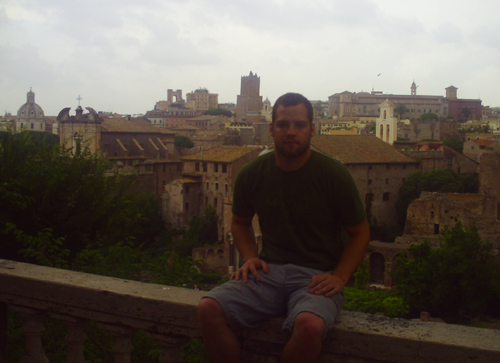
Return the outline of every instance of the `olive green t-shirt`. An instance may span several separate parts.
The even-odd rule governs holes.
[[[347,227],[361,224],[366,218],[365,210],[352,177],[346,167],[339,162],[321,153],[313,151],[306,164],[297,171],[285,172],[276,165],[274,153],[267,153],[246,164],[240,171],[235,182],[232,212],[239,217],[251,218],[257,212],[262,233],[263,247],[259,257],[269,263],[282,264],[290,263],[325,271],[335,269],[343,253],[342,225]]]

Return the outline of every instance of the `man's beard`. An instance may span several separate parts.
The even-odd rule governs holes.
[[[287,147],[287,145],[285,145],[286,139],[283,143],[277,144],[275,144],[275,148],[278,153],[284,157],[289,159],[293,159],[298,158],[304,154],[309,150],[310,146],[310,137],[305,144],[294,145],[294,147]]]

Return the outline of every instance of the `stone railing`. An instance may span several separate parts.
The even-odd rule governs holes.
[[[192,338],[200,336],[197,314],[197,303],[204,293],[199,291],[138,282],[44,267],[4,260],[0,260],[0,363],[6,363],[7,350],[6,321],[7,309],[19,312],[24,317],[25,351],[19,363],[42,363],[49,362],[43,351],[41,339],[44,329],[42,322],[47,318],[61,320],[68,326],[65,339],[68,343],[67,362],[84,363],[85,325],[90,321],[114,337],[113,351],[115,363],[131,363],[132,338],[139,329],[152,338],[163,348],[159,362],[182,362],[180,347]],[[500,331],[473,328],[429,322],[411,321],[344,311],[333,333],[325,340],[321,362],[454,362],[500,362]],[[274,319],[265,323],[257,330],[247,330],[240,332],[245,362],[277,362],[280,353],[288,337],[280,330],[282,319]]]

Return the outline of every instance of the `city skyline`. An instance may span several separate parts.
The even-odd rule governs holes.
[[[392,94],[410,94],[410,85],[414,80],[418,86],[417,95],[445,95],[445,88],[451,85],[458,87],[458,98],[482,99],[484,106],[500,106],[500,91],[497,86],[500,76],[500,26],[496,18],[500,4],[481,0],[472,5],[463,1],[421,1],[417,6],[391,0],[310,1],[305,8],[299,1],[252,1],[230,2],[221,0],[208,3],[200,0],[181,1],[107,2],[87,1],[85,7],[54,0],[42,2],[5,0],[0,6],[0,18],[2,23],[0,71],[0,113],[15,113],[26,101],[26,94],[32,86],[37,102],[48,116],[55,116],[65,107],[77,108],[79,94],[82,106],[102,111],[130,114],[144,113],[152,109],[157,101],[166,99],[167,89],[182,89],[184,95],[201,87],[219,95],[219,103],[236,102],[241,78],[251,71],[261,77],[260,95],[273,101],[287,91],[301,92],[310,99],[327,101],[330,95],[347,90],[353,92],[376,90]]]

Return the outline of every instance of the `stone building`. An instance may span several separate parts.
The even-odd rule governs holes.
[[[182,174],[180,178],[168,184],[163,199],[163,215],[165,222],[175,226],[188,226],[190,219],[196,215],[202,215],[206,207],[211,206],[215,208],[219,218],[219,236],[225,236],[224,225],[224,200],[232,198],[234,181],[238,172],[243,165],[258,156],[261,148],[250,146],[245,147],[229,146],[220,146],[181,158],[183,162]]]
[[[459,174],[477,174],[478,170],[478,163],[467,156],[453,149],[446,146],[441,142],[423,142],[416,144],[416,150],[401,150],[402,153],[414,159],[420,160],[420,170],[418,171],[425,172],[437,169],[450,169]]]
[[[69,114],[70,108],[63,109],[57,118],[60,143],[67,148],[75,149],[78,144],[87,146],[92,153],[99,153],[114,163],[115,169],[121,172],[137,171],[139,182],[136,187],[141,190],[153,193],[159,197],[163,195],[165,185],[178,177],[182,167],[181,159],[174,159],[174,133],[170,131],[153,126],[143,118],[121,117],[123,118],[102,118],[91,108],[86,108],[89,112],[84,115],[82,107],[78,106],[75,117]]]
[[[486,151],[487,147],[493,145],[498,145],[498,142],[494,140],[478,139],[470,139],[469,141],[465,141],[463,147],[463,154],[469,158],[477,162],[482,154]]]
[[[191,138],[191,142],[192,140],[194,144],[193,152],[196,153],[201,151],[206,150],[225,145],[226,141],[226,136],[228,131],[223,129],[221,130],[204,130],[202,129],[195,132]]]
[[[464,107],[470,107],[470,119],[480,119],[482,114],[481,109],[481,100],[475,99],[457,99],[457,88],[453,86],[446,88],[446,96],[433,96],[417,95],[416,90],[417,86],[413,83],[411,86],[411,95],[400,95],[384,94],[381,92],[372,91],[371,93],[365,92],[358,92],[360,93],[345,91],[340,93],[336,93],[329,97],[329,112],[332,117],[358,117],[377,116],[380,112],[379,105],[387,99],[396,105],[405,105],[407,111],[401,114],[401,118],[418,119],[422,114],[431,112],[436,114],[440,117],[446,118],[450,114],[454,116],[457,120],[465,118],[464,111]]]
[[[214,93],[210,93],[206,88],[200,88],[190,93],[186,94],[186,107],[200,112],[205,111],[211,109],[218,109],[218,94]]]
[[[16,125],[16,129],[20,130],[24,129],[34,131],[46,131],[46,122],[44,113],[42,109],[39,105],[35,103],[35,94],[31,89],[27,94],[27,102],[19,108],[17,114]]]
[[[199,116],[199,113],[193,110],[185,108],[173,107],[169,107],[165,110],[161,110],[155,109],[156,110],[147,111],[145,117],[153,126],[166,128],[170,129],[178,127],[183,127],[187,125],[187,120]]]
[[[239,122],[244,122],[251,124],[252,122],[261,120],[260,112],[263,108],[262,96],[260,96],[260,77],[259,77],[251,72],[248,76],[241,76],[241,84],[240,95],[237,96],[236,113],[236,120]]]
[[[420,162],[403,154],[380,139],[373,136],[347,135],[324,136],[316,135],[311,140],[312,148],[322,152],[338,160],[348,168],[354,179],[362,199],[365,203],[370,221],[382,225],[390,226],[396,224],[395,203],[397,194],[402,184],[409,174],[418,171]]]

